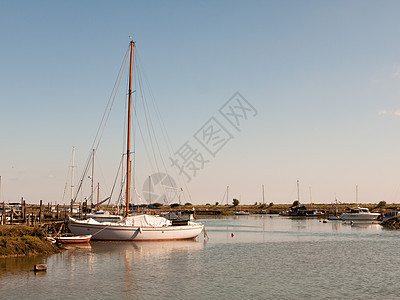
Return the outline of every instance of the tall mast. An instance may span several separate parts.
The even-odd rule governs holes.
[[[95,149],[93,149],[92,156],[92,167],[91,184],[91,201],[90,201],[93,206],[94,200],[93,202],[94,196],[94,166],[95,160],[94,162],[95,153]]]
[[[131,121],[131,111],[132,81],[133,59],[133,52],[135,44],[133,40],[131,40],[130,43],[130,64],[129,81],[128,102],[128,116],[127,137],[127,154],[126,152],[127,157],[126,166],[127,164],[126,177],[126,217],[129,213],[129,209],[130,189],[130,143]]]
[[[71,201],[75,200],[74,199],[74,195],[73,191],[74,187],[74,161],[75,151],[75,147],[73,147],[72,152],[72,158],[71,175]]]

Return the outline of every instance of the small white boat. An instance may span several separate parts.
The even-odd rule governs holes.
[[[92,237],[92,235],[83,235],[81,236],[60,236],[55,238],[56,242],[59,243],[66,243],[70,244],[75,243],[88,243]]]
[[[374,213],[370,212],[368,208],[364,208],[358,207],[357,208],[353,208],[350,212],[346,212],[341,215],[341,220],[348,221],[372,221],[377,220],[380,215],[379,213]]]

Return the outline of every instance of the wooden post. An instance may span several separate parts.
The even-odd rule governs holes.
[[[83,207],[85,220],[87,217],[87,199],[84,203],[84,207]]]
[[[32,216],[33,214],[33,226],[35,226],[37,221],[36,219],[36,215],[33,211]]]
[[[39,224],[43,223],[42,222],[42,215],[43,211],[42,210],[42,204],[43,206],[42,201],[41,199],[40,201],[39,216]]]
[[[70,213],[71,216],[73,216],[73,200],[71,200]]]
[[[57,204],[56,209],[56,219],[59,220],[59,204]]]
[[[1,224],[4,225],[5,225],[6,216],[5,215],[5,203],[3,200],[2,209],[2,215]]]
[[[11,205],[10,212],[10,224],[13,224],[13,220],[14,216],[13,208]]]
[[[25,199],[24,201],[22,197],[22,209],[23,223],[26,224],[26,206]]]
[[[79,207],[79,218],[82,219],[82,202],[80,202]]]

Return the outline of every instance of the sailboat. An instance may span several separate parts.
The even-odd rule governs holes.
[[[180,240],[196,238],[202,231],[205,226],[201,223],[193,222],[189,220],[184,224],[175,225],[169,220],[163,217],[143,214],[136,214],[133,216],[129,216],[130,183],[131,165],[130,157],[131,149],[130,151],[131,106],[132,108],[131,100],[133,91],[132,87],[133,61],[135,47],[135,43],[132,39],[129,46],[130,56],[129,81],[127,131],[126,168],[126,209],[125,218],[117,222],[99,222],[93,219],[79,220],[70,217],[68,226],[71,232],[76,235],[92,235],[92,240],[131,241]]]

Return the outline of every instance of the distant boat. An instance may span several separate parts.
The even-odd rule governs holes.
[[[380,215],[379,213],[374,213],[370,212],[368,208],[364,208],[358,207],[356,208],[352,208],[350,212],[346,212],[341,215],[341,220],[348,221],[372,221],[377,220]]]
[[[377,220],[380,215],[379,213],[374,213],[370,212],[368,208],[362,208],[358,206],[358,186],[356,186],[356,202],[357,206],[356,208],[352,208],[350,212],[346,212],[341,215],[341,219],[345,221],[372,221]]]
[[[328,218],[328,220],[341,220],[341,214],[339,214],[338,209],[338,201],[336,197],[336,194],[335,197],[335,201],[334,208],[335,210],[333,214],[329,213]]]
[[[245,211],[238,211],[240,212],[236,212],[233,214],[238,215],[250,215],[250,213]]]
[[[315,218],[320,217],[324,215],[324,213],[318,210],[314,209],[310,210],[307,210],[306,215],[306,217],[310,218],[315,217]]]
[[[69,244],[76,243],[88,243],[90,240],[92,236],[93,235],[85,235],[81,236],[60,236],[55,238],[56,242],[59,243],[65,243]]]
[[[398,211],[392,211],[394,212],[389,212],[385,213],[381,216],[382,217],[377,219],[380,220],[382,222],[389,220],[391,218],[400,216],[400,212]]]

